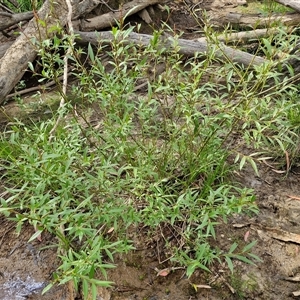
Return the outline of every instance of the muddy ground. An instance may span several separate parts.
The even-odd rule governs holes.
[[[189,280],[185,275],[185,270],[180,268],[172,271],[166,276],[157,276],[157,270],[171,267],[168,261],[160,264],[159,257],[159,252],[155,244],[140,233],[139,229],[135,229],[135,245],[137,250],[127,255],[115,259],[116,268],[109,272],[109,280],[116,282],[111,289],[99,289],[99,300],[174,300],[210,299],[212,300],[233,299],[294,299],[300,289],[300,227],[299,223],[300,205],[300,168],[294,168],[287,174],[280,174],[262,162],[259,168],[261,177],[257,177],[251,168],[236,174],[235,180],[239,181],[242,186],[252,188],[260,211],[257,216],[235,216],[228,223],[220,225],[217,229],[217,240],[213,242],[220,245],[230,245],[234,242],[245,243],[257,240],[257,244],[252,251],[262,260],[254,265],[249,265],[236,261],[233,275],[229,271],[227,266],[218,265],[212,266],[212,273],[208,274],[202,271],[196,271]],[[55,239],[49,234],[43,234],[41,241],[36,240],[28,244],[29,239],[34,233],[34,229],[30,226],[23,228],[19,236],[15,234],[15,224],[2,217],[0,223],[0,299],[5,300],[36,299],[47,300],[68,300],[81,299],[80,295],[75,296],[69,285],[56,287],[42,296],[41,291],[50,281],[53,273],[58,265],[56,249],[50,246],[55,245]],[[191,34],[189,30],[199,25],[194,19],[188,17],[188,11],[175,12],[169,21],[171,25],[176,23],[181,30],[186,29],[186,37]]]
[[[136,231],[136,251],[128,255],[116,259],[116,269],[109,272],[109,279],[115,282],[114,287],[108,290],[98,290],[103,299],[120,300],[153,300],[176,299],[181,300],[204,299],[218,300],[225,299],[294,299],[293,293],[300,290],[300,227],[299,223],[300,205],[300,168],[292,170],[287,176],[279,175],[268,167],[262,164],[260,178],[250,169],[237,175],[241,184],[254,189],[260,211],[256,217],[240,216],[233,217],[228,224],[223,224],[218,227],[216,243],[220,245],[231,244],[235,241],[243,244],[247,235],[247,243],[257,239],[257,244],[252,251],[262,259],[253,266],[236,261],[233,275],[229,272],[227,267],[219,265],[213,266],[211,275],[202,271],[197,271],[190,279],[186,278],[184,269],[173,270],[168,276],[157,276],[156,268],[160,270],[172,266],[167,262],[160,265],[156,247]],[[76,299],[67,286],[56,287],[41,297],[41,291],[49,281],[52,273],[57,266],[56,251],[50,247],[56,241],[49,235],[44,235],[41,242],[37,241],[26,243],[35,230],[31,227],[24,228],[18,237],[15,233],[15,225],[2,218],[0,233],[1,238],[0,247],[0,299],[10,300],[25,299],[43,300],[58,299]],[[202,285],[211,287],[199,287],[196,291],[193,285]]]

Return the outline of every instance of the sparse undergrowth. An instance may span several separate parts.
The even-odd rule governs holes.
[[[26,12],[34,10],[37,10],[42,6],[43,2],[42,0],[23,0],[13,1],[3,0],[2,3],[3,4],[12,11],[16,13]]]
[[[1,212],[16,222],[18,233],[27,221],[37,229],[32,239],[36,239],[46,230],[58,238],[56,247],[62,262],[47,290],[54,284],[72,280],[77,288],[81,285],[86,299],[89,286],[95,299],[97,285],[110,285],[105,271],[113,267],[114,254],[133,251],[132,228],[142,226],[151,234],[168,229],[174,239],[164,239],[167,256],[163,259],[175,265],[185,266],[188,277],[198,268],[208,271],[213,262],[226,262],[232,272],[235,258],[251,264],[259,258],[250,252],[256,241],[246,244],[233,243],[229,249],[219,249],[211,246],[209,240],[216,237],[215,228],[236,213],[256,213],[255,198],[251,190],[244,188],[229,180],[233,171],[244,167],[248,161],[258,174],[258,161],[272,158],[284,158],[282,166],[286,163],[287,153],[289,158],[288,167],[298,162],[299,156],[299,107],[297,87],[290,84],[279,84],[278,89],[267,92],[267,78],[280,78],[272,63],[253,70],[245,70],[230,62],[222,63],[214,57],[217,47],[212,47],[206,59],[196,57],[186,60],[175,51],[169,54],[157,44],[159,32],[155,33],[152,43],[145,49],[132,45],[125,45],[122,41],[131,30],[123,31],[113,30],[115,40],[109,50],[100,44],[96,51],[90,46],[87,51],[89,67],[83,65],[79,58],[83,51],[73,49],[74,73],[78,80],[74,86],[72,95],[62,95],[68,100],[51,119],[44,122],[27,125],[17,120],[1,136],[1,166],[6,189],[1,196]],[[49,78],[58,78],[62,61],[57,54],[71,46],[67,37],[44,41],[39,47],[41,53],[45,54],[44,49],[52,48],[52,56],[43,55],[42,63],[44,75]],[[149,71],[153,72],[144,92],[138,92],[134,89],[149,75]],[[55,125],[58,115],[64,117],[52,138],[49,134]],[[281,38],[283,49],[294,37],[286,36]],[[271,55],[267,42],[262,40],[262,48]],[[100,58],[105,51],[109,58],[104,62]],[[163,66],[163,73],[158,72],[158,66]],[[232,165],[229,159],[233,154],[235,158]],[[243,149],[252,149],[250,153],[243,153]]]

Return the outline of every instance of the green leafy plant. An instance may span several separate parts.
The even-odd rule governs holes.
[[[1,196],[1,212],[16,222],[18,232],[28,223],[37,229],[31,240],[39,237],[46,230],[57,238],[56,245],[61,263],[46,291],[55,284],[73,281],[76,289],[81,287],[86,300],[90,289],[95,300],[97,285],[110,285],[107,273],[114,265],[114,255],[134,250],[134,240],[128,239],[132,228],[142,226],[150,236],[160,234],[168,254],[163,259],[186,267],[188,277],[198,268],[209,271],[212,262],[226,262],[229,270],[233,270],[235,259],[248,263],[260,260],[251,251],[254,241],[240,249],[236,242],[228,249],[219,249],[211,242],[218,237],[216,228],[237,213],[257,213],[253,191],[242,187],[229,179],[235,169],[242,170],[248,161],[258,175],[258,162],[267,157],[285,157],[287,151],[292,152],[295,158],[298,154],[297,150],[299,123],[293,109],[298,106],[295,87],[272,90],[262,98],[263,88],[268,88],[268,78],[278,79],[281,74],[275,72],[272,64],[266,64],[255,70],[244,70],[230,61],[222,62],[216,56],[218,45],[209,48],[206,59],[197,55],[189,60],[179,54],[175,39],[173,52],[168,51],[159,44],[161,32],[156,32],[148,47],[143,48],[124,41],[133,29],[119,30],[115,28],[111,31],[114,37],[109,46],[100,43],[96,49],[90,45],[86,51],[74,49],[72,55],[74,76],[77,80],[70,94],[64,95],[59,84],[59,91],[67,102],[52,118],[39,123],[25,124],[16,121],[7,131],[1,134],[0,163],[6,174],[2,178],[6,188],[5,196]],[[60,56],[69,45],[67,39],[55,37],[53,41],[45,41],[39,45],[44,77],[56,80],[59,74],[55,66],[62,66],[63,62]],[[166,229],[177,242],[166,239],[163,233]],[[50,134],[56,123],[58,117],[60,121],[54,136]],[[88,59],[88,64],[81,63],[81,55]],[[147,90],[142,93],[136,92],[141,85]],[[100,59],[103,52],[107,55],[106,60]],[[265,51],[269,51],[268,44],[264,41]],[[52,56],[45,48],[53,48]],[[214,39],[208,27],[210,39]],[[235,142],[237,135],[241,143]]]
[[[277,1],[271,0],[265,0],[261,2],[260,9],[263,13],[267,14],[274,13],[286,13],[291,12],[294,10],[288,7],[276,2]]]
[[[37,10],[42,6],[43,2],[42,0],[20,0],[16,2],[12,2],[5,0],[3,0],[3,4],[4,4],[8,7],[13,11],[18,13],[23,12],[31,11],[33,10]],[[15,6],[15,3],[17,3],[17,6]]]

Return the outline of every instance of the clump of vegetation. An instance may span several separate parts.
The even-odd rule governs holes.
[[[273,0],[265,0],[261,2],[263,3],[257,4],[259,5],[258,8],[261,12],[265,14],[276,13],[286,13],[293,12],[293,9],[287,7]]]
[[[37,10],[41,7],[44,2],[45,1],[39,0],[27,0],[11,1],[3,0],[3,2],[2,2],[5,6],[9,8],[14,12],[18,13],[31,11],[33,10]]]
[[[264,16],[266,16],[274,14],[283,14],[293,12],[294,10],[273,0],[266,0],[262,1],[248,1],[248,2],[247,6],[240,9],[244,12],[249,14],[254,13],[259,13],[263,15]]]
[[[217,238],[216,227],[226,221],[235,213],[257,213],[253,191],[229,180],[233,171],[242,169],[248,161],[258,174],[258,162],[267,157],[286,157],[287,151],[295,161],[299,158],[299,119],[293,112],[300,108],[297,99],[297,89],[290,84],[266,93],[267,79],[279,77],[268,64],[254,70],[244,70],[232,62],[221,62],[215,56],[218,47],[211,47],[206,58],[196,56],[190,59],[183,58],[176,49],[171,54],[157,43],[160,32],[156,32],[150,45],[146,48],[125,44],[123,39],[132,29],[125,31],[112,29],[115,38],[108,49],[100,43],[96,50],[89,46],[86,52],[73,49],[73,73],[78,78],[71,95],[61,94],[67,101],[49,120],[29,125],[16,120],[6,132],[1,133],[1,167],[5,172],[2,179],[6,187],[1,199],[1,211],[7,218],[16,221],[18,233],[24,224],[30,223],[37,229],[31,240],[36,239],[45,231],[52,233],[57,239],[57,247],[61,263],[46,291],[54,285],[72,280],[77,289],[80,283],[87,299],[89,286],[95,299],[97,285],[108,286],[107,270],[114,267],[114,255],[134,250],[131,229],[142,225],[151,234],[168,229],[178,243],[165,240],[168,256],[164,259],[186,267],[188,277],[198,268],[208,271],[213,262],[226,262],[230,270],[234,269],[233,259],[251,263],[260,259],[250,252],[256,241],[247,245],[234,243],[229,249],[214,248],[210,241]],[[42,64],[45,77],[59,77],[57,66],[63,62],[58,56],[43,55]],[[53,55],[70,47],[66,40],[56,37],[53,41],[44,41],[39,51],[44,54],[43,46],[53,47]],[[84,53],[87,57],[89,68],[80,62],[80,58]],[[136,87],[142,85],[147,91],[137,92]],[[58,116],[61,122],[52,135]],[[104,52],[108,55],[106,60],[99,59]],[[102,273],[103,279],[95,275],[98,270]],[[251,153],[246,149],[259,149]],[[158,71],[159,66],[163,67],[163,72]]]

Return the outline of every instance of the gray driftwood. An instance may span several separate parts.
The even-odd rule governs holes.
[[[75,20],[81,17],[83,17],[89,13],[96,7],[98,6],[101,1],[102,0],[73,0],[72,3],[72,20]]]
[[[46,29],[56,25],[58,21],[62,27],[64,26],[66,21],[67,8],[64,0],[59,0],[53,1],[47,0],[38,12],[38,18],[47,23],[47,28],[39,24],[35,17],[31,20],[24,31],[17,39],[11,47],[7,50],[5,54],[0,60],[0,104],[4,102],[6,96],[14,87],[22,77],[28,66],[28,62],[32,62],[35,58],[37,54],[35,45],[31,42],[33,38],[38,38],[42,40],[50,37],[56,32],[48,33]]]
[[[204,40],[198,41],[179,39],[176,43],[172,37],[162,35],[159,42],[162,47],[166,47],[170,50],[174,49],[174,45],[179,46],[179,53],[189,56],[194,56],[196,52],[205,55],[209,48],[208,43]],[[222,44],[221,43],[218,51],[217,49],[217,57],[224,59],[224,58],[248,67],[249,66],[260,65],[266,61],[264,58],[258,57],[242,51],[228,47]],[[97,46],[99,43],[110,43],[114,38],[111,32],[76,32],[79,36],[81,42],[90,43]],[[152,36],[145,34],[139,34],[133,32],[126,36],[124,43],[145,46],[149,45]]]
[[[227,43],[230,42],[244,42],[249,40],[253,40],[260,39],[260,38],[272,36],[279,32],[280,31],[276,28],[272,28],[268,29],[259,29],[248,31],[233,32],[231,33],[220,35],[217,37],[219,41],[222,41]],[[285,29],[288,30],[288,28]]]
[[[220,13],[217,14],[213,13],[210,16],[210,22],[215,25],[224,27],[229,24],[238,26],[240,28],[264,28],[269,27],[276,22],[279,22],[287,26],[299,25],[300,21],[300,13],[287,13],[283,15],[281,14],[275,14],[267,17],[263,17],[259,14],[251,14],[229,13],[225,12],[224,14]]]
[[[0,59],[3,55],[4,56],[5,53],[8,49],[14,42],[15,41],[9,41],[7,42],[3,43],[5,44],[0,44]]]
[[[16,14],[12,14],[4,12],[0,12],[0,31],[1,31],[12,26],[13,25],[20,23],[18,22],[27,21],[33,18],[33,13],[31,12],[20,13]]]
[[[43,6],[30,22],[11,47],[7,50],[5,44],[0,50],[0,105],[4,102],[5,98],[22,77],[29,63],[34,60],[36,56],[36,49],[32,41],[34,39],[42,40],[46,38],[50,38],[55,32],[49,34],[46,29],[37,21],[40,19],[46,23],[46,27],[48,28],[59,23],[61,27],[65,26],[66,20],[67,9],[65,0],[46,0]],[[160,2],[162,0],[134,0],[125,4],[117,10],[97,17],[84,20],[79,19],[80,16],[94,8],[102,0],[73,0],[73,22],[75,28],[81,28],[79,34],[82,41],[91,43],[97,45],[99,40],[102,42],[107,41],[108,43],[113,39],[113,35],[109,32],[103,32],[99,33],[91,32],[82,32],[109,27],[126,16],[136,13],[149,6]],[[262,27],[279,20],[286,25],[298,25],[300,22],[300,14],[296,13],[292,14],[278,15],[264,18],[260,15],[252,16],[246,16],[234,13],[226,14],[220,18],[220,10],[217,18],[215,20],[212,14],[211,21],[226,24],[257,28]],[[265,62],[263,58],[254,56],[245,52],[220,44],[217,53],[218,57],[236,62],[245,66],[259,65]],[[178,39],[179,52],[185,55],[192,56],[197,52],[205,55],[210,46],[205,40],[195,41]],[[10,26],[20,20],[29,18],[31,13],[20,15],[12,15],[8,12],[3,12],[0,19],[6,18],[5,24],[0,21],[0,26]],[[127,38],[127,43],[133,43],[145,46],[149,44],[152,36],[143,34],[131,33]],[[161,36],[160,41],[161,45],[171,50],[174,48],[174,40],[168,36]],[[280,3],[300,11],[300,5],[299,1],[291,0],[275,0]],[[1,59],[1,54],[5,52],[4,56]],[[292,65],[297,62],[291,61]]]
[[[23,76],[28,66],[28,62],[32,62],[36,57],[37,54],[35,45],[31,41],[35,39],[40,40],[53,37],[55,31],[48,32],[48,29],[58,24],[63,28],[66,23],[67,8],[65,0],[46,0],[43,6],[29,23],[26,28],[15,41],[7,50],[2,49],[2,52],[6,51],[4,55],[0,60],[0,105],[4,102],[6,97]],[[91,30],[94,28],[108,27],[114,24],[123,17],[133,14],[141,10],[150,5],[157,4],[160,0],[134,0],[122,6],[118,11],[114,11],[86,21],[75,20],[74,23],[81,24],[82,28],[87,28]],[[85,1],[73,0],[74,19],[78,18],[83,13],[83,7],[87,8],[87,12],[92,7],[97,4],[97,0],[91,1],[83,0]],[[46,28],[37,20],[41,19],[46,24]],[[10,18],[9,13],[4,13],[6,17]]]

